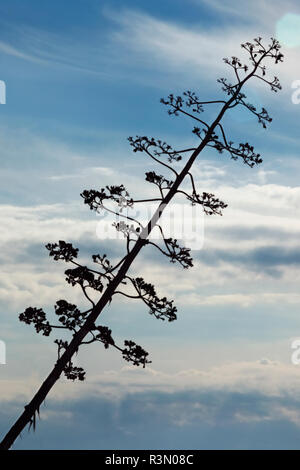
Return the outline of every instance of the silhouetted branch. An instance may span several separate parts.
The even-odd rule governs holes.
[[[269,85],[272,91],[278,91],[281,87],[277,77],[271,80],[266,77],[264,59],[272,59],[277,65],[283,58],[278,41],[272,38],[270,44],[265,47],[260,38],[256,38],[253,43],[247,42],[241,46],[248,52],[251,65],[250,69],[234,56],[223,61],[233,69],[237,83],[232,84],[224,78],[218,80],[227,96],[227,100],[200,101],[195,92],[185,91],[183,97],[170,94],[167,99],[161,99],[162,103],[167,106],[169,115],[183,114],[201,123],[205,128],[194,127],[193,133],[199,137],[201,143],[196,147],[176,151],[164,142],[143,136],[127,139],[135,152],[144,152],[175,175],[174,182],[152,171],[146,173],[146,180],[156,185],[159,189],[161,197],[147,200],[142,199],[135,202],[149,202],[157,199],[159,205],[145,227],[133,218],[122,214],[124,210],[133,207],[134,201],[123,185],[106,187],[99,190],[84,190],[81,194],[85,204],[97,212],[104,210],[131,221],[131,225],[119,220],[113,226],[125,236],[127,253],[114,267],[105,256],[93,255],[93,261],[102,267],[103,272],[99,272],[77,263],[78,249],[62,240],[57,243],[45,245],[53,259],[72,263],[76,267],[65,271],[67,282],[74,286],[79,285],[88,301],[92,303],[92,308],[82,312],[74,305],[64,300],[56,301],[55,312],[58,316],[59,325],[52,325],[41,308],[29,307],[19,315],[19,320],[33,326],[38,333],[48,337],[54,328],[64,328],[72,333],[71,341],[55,339],[58,349],[58,359],[50,373],[23,412],[0,443],[0,449],[9,449],[26,425],[35,427],[40,406],[63,372],[70,380],[84,380],[85,372],[82,368],[73,366],[72,358],[78,351],[81,345],[98,341],[104,344],[105,349],[111,346],[119,350],[125,360],[137,366],[149,364],[148,353],[140,346],[130,340],[125,340],[123,349],[116,344],[108,327],[94,325],[103,310],[112,300],[114,294],[121,294],[128,298],[141,299],[149,309],[149,313],[158,319],[172,321],[176,320],[177,308],[165,297],[159,298],[153,285],[145,282],[142,277],[128,277],[128,272],[143,247],[151,243],[173,262],[177,261],[185,268],[193,266],[189,248],[180,247],[176,239],[166,238],[158,222],[167,206],[178,192],[184,194],[192,204],[201,204],[206,214],[219,214],[227,205],[210,193],[206,192],[198,194],[193,176],[190,170],[201,153],[207,146],[215,148],[219,152],[228,151],[234,160],[240,158],[250,167],[260,163],[262,159],[247,142],[236,146],[227,138],[221,122],[226,112],[239,105],[243,106],[258,118],[259,123],[266,127],[266,122],[272,121],[264,107],[260,112],[251,104],[247,103],[241,89],[251,79],[259,79]],[[208,123],[198,117],[204,110],[205,105],[219,104],[220,108],[212,123]],[[179,173],[160,159],[165,156],[170,164],[182,160],[182,154],[192,152]],[[155,226],[159,228],[166,250],[147,239]],[[193,188],[191,194],[179,188],[188,174]],[[120,285],[125,284],[128,279],[137,295],[133,295],[119,290]],[[98,301],[94,303],[87,294],[88,287],[101,294]],[[104,206],[106,200],[117,204],[118,211],[114,211]],[[217,135],[216,130],[221,131],[221,136]]]
[[[163,104],[169,107],[168,112],[169,115],[173,115],[178,116],[179,112],[201,123],[209,129],[209,125],[205,122],[192,114],[184,110],[183,106],[191,107],[192,105],[188,97],[187,101],[180,96],[175,96],[170,93],[166,100],[163,98],[159,101]],[[204,111],[200,104],[191,110],[194,112],[199,113]],[[187,94],[189,92],[184,92],[183,95]]]
[[[150,245],[154,245],[166,256],[170,258],[170,262],[175,263],[176,261],[184,267],[182,268],[188,268],[193,266],[193,260],[190,255],[190,249],[185,247],[180,247],[176,239],[170,238],[164,238],[164,241],[167,248],[168,252],[166,252],[157,245],[152,242],[149,242]]]
[[[144,279],[139,277],[134,279],[128,276],[127,277],[131,282],[141,299],[149,308],[149,313],[159,319],[163,320],[168,319],[169,322],[176,320],[177,316],[176,315],[177,308],[173,306],[173,300],[169,301],[164,297],[160,299],[157,296],[156,291],[153,285],[144,281]]]
[[[156,140],[153,138],[149,139],[145,136],[139,137],[141,136],[136,136],[136,138],[129,137],[128,140],[133,148],[135,152],[145,152],[151,158],[158,163],[165,167],[171,171],[178,177],[178,173],[172,167],[163,162],[157,158],[150,152],[149,148],[154,147],[154,154],[157,156],[164,155],[168,155],[168,160],[171,164],[172,161],[180,161],[182,157],[179,155],[177,155],[178,152],[172,150],[171,146],[160,140]]]

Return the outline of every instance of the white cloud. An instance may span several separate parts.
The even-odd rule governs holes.
[[[145,369],[129,366],[125,366],[120,369],[107,370],[100,374],[90,376],[84,384],[61,381],[57,384],[53,396],[57,399],[62,399],[67,396],[71,398],[91,394],[95,396],[104,395],[112,397],[121,397],[128,393],[133,393],[139,391],[159,390],[167,392],[176,392],[182,390],[192,390],[201,392],[210,390],[240,393],[260,393],[269,397],[278,397],[288,395],[293,396],[300,384],[299,367],[267,359],[249,362],[232,362],[204,370],[198,369],[186,369],[173,373],[162,372],[149,367]],[[0,399],[5,400],[17,397],[20,393],[28,395],[33,391],[35,382],[40,378],[32,376],[28,382],[3,381],[0,393]]]
[[[243,307],[253,306],[259,302],[265,304],[280,302],[287,305],[299,302],[297,285],[300,275],[298,266],[285,265],[282,257],[281,277],[278,281],[268,278],[269,274],[258,265],[253,265],[247,256],[252,250],[263,249],[268,246],[275,247],[279,250],[297,250],[300,231],[299,216],[300,189],[274,185],[264,185],[260,186],[251,184],[237,188],[221,187],[217,192],[231,207],[225,211],[224,217],[206,217],[205,222],[205,241],[203,250],[198,252],[194,268],[185,270],[176,265],[161,265],[159,258],[153,258],[150,264],[143,254],[135,262],[135,275],[142,275],[147,280],[154,279],[159,288],[159,292],[168,294],[180,305],[217,305],[234,304]],[[61,269],[53,268],[49,272],[51,261],[43,247],[45,243],[60,240],[80,240],[80,244],[97,242],[96,230],[99,219],[77,204],[59,204],[28,207],[4,205],[0,206],[2,229],[0,238],[3,247],[2,258],[7,264],[2,274],[0,291],[2,300],[13,304],[13,308],[20,307],[21,302],[33,300],[43,284],[41,302],[49,303],[55,292],[62,292]],[[218,264],[207,262],[205,256],[207,252],[215,254],[218,262],[218,253],[227,252],[228,258],[220,259]],[[244,230],[245,238],[239,234],[239,245],[237,249],[237,237],[229,235],[237,230]],[[31,262],[28,252],[33,245],[38,252]],[[146,247],[143,252],[148,256],[156,248]],[[234,255],[238,256],[238,263],[234,262]],[[199,295],[199,285],[203,289]],[[218,292],[213,292],[217,286]],[[251,283],[251,289],[247,286]],[[26,289],[24,284],[26,278]]]

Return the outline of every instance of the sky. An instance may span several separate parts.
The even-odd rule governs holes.
[[[154,0],[150,2],[131,0],[75,0],[71,2],[24,0],[0,1],[0,79],[6,83],[6,104],[0,104],[1,176],[1,204],[0,340],[6,344],[6,364],[0,364],[0,435],[8,430],[51,369],[57,357],[53,339],[37,335],[33,328],[18,321],[18,314],[30,305],[45,309],[51,317],[56,300],[64,298],[80,307],[86,305],[80,291],[64,282],[65,266],[50,259],[43,245],[65,239],[79,248],[82,261],[100,251],[116,261],[124,254],[124,242],[103,237],[100,218],[86,208],[79,194],[85,189],[124,184],[133,198],[158,197],[150,184],[145,182],[145,171],[164,171],[141,153],[132,153],[127,137],[141,135],[163,139],[175,148],[192,147],[197,141],[192,132],[194,124],[189,118],[169,116],[159,99],[191,89],[204,101],[225,98],[216,79],[223,77],[233,80],[230,68],[221,60],[225,57],[246,57],[239,45],[260,35],[267,44],[272,36],[280,41],[285,61],[267,70],[281,79],[282,91],[273,94],[265,84],[253,80],[244,90],[250,102],[267,109],[273,120],[264,130],[252,115],[236,108],[223,118],[228,138],[236,142],[250,142],[263,157],[263,163],[253,169],[211,149],[205,150],[192,168],[197,187],[214,194],[229,205],[221,216],[200,216],[201,243],[193,248],[194,267],[185,271],[146,246],[132,268],[132,273],[155,285],[159,294],[175,300],[179,315],[175,323],[162,322],[149,315],[144,304],[117,296],[100,317],[119,342],[129,338],[146,348],[152,363],[144,369],[131,366],[115,351],[98,344],[82,348],[75,362],[86,369],[86,381],[75,384],[62,378],[51,391],[42,408],[36,432],[25,430],[13,449],[299,449],[300,436],[300,365],[292,363],[293,341],[299,339],[300,225],[299,147],[300,87],[300,8],[297,1],[290,1],[200,0]],[[214,104],[201,115],[211,123],[219,108]]]

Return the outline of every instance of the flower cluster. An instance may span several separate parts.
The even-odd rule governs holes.
[[[66,270],[65,273],[66,277],[66,281],[73,286],[77,284],[84,287],[89,287],[102,293],[103,288],[103,284],[101,281],[102,274],[96,275],[90,270],[85,266],[78,266],[78,267],[71,269]]]
[[[142,364],[144,369],[147,363],[151,363],[151,361],[148,361],[147,358],[148,354],[143,348],[132,341],[125,340],[124,343],[125,347],[122,352],[123,358],[128,362],[132,362],[134,366],[135,365],[138,366]]]
[[[66,243],[65,241],[61,240],[57,243],[59,244],[55,243],[53,244],[49,243],[45,246],[48,251],[49,249],[49,256],[51,256],[56,260],[63,260],[67,262],[70,261],[77,257],[79,249],[73,247],[71,243]]]
[[[169,257],[171,262],[174,263],[177,261],[186,269],[193,266],[193,260],[191,256],[190,255],[190,251],[192,251],[188,248],[179,246],[177,239],[168,238],[164,240],[169,253],[168,254]]]
[[[84,200],[84,203],[88,205],[91,210],[100,211],[98,210],[104,208],[103,202],[106,200],[110,200],[116,202],[121,212],[124,208],[133,206],[133,201],[125,187],[122,184],[118,186],[106,186],[105,188],[101,188],[100,191],[92,189],[88,190],[84,190],[81,194],[81,196]]]
[[[138,277],[134,279],[131,279],[134,286],[140,297],[145,303],[149,308],[149,313],[159,319],[163,320],[167,319],[169,322],[173,321],[177,319],[177,314],[176,316],[177,308],[173,305],[173,301],[168,301],[166,297],[160,299],[157,295],[154,286],[150,283],[146,283],[142,277]]]
[[[45,336],[49,336],[52,330],[51,326],[48,321],[47,321],[45,312],[40,308],[31,307],[27,307],[25,311],[19,314],[19,320],[29,325],[29,324],[33,324],[35,328],[37,333],[41,332]]]

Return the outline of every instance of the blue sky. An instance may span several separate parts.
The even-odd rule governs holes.
[[[15,449],[78,448],[246,448],[298,448],[300,435],[299,368],[291,363],[291,341],[300,336],[299,317],[300,249],[299,124],[300,106],[292,102],[293,82],[299,79],[300,9],[296,1],[253,2],[212,0],[116,1],[77,0],[72,2],[11,0],[0,4],[0,33],[1,79],[6,82],[7,103],[0,106],[1,170],[1,249],[0,300],[1,322],[0,338],[7,346],[7,365],[0,365],[1,434],[12,423],[57,359],[52,339],[41,337],[18,320],[18,313],[30,305],[50,310],[59,297],[83,305],[81,294],[64,283],[64,266],[51,262],[43,245],[63,239],[79,247],[84,258],[101,250],[117,260],[124,250],[121,242],[97,238],[98,218],[83,206],[80,193],[83,189],[123,183],[137,199],[154,194],[144,181],[144,172],[155,168],[140,154],[133,154],[126,139],[137,134],[164,139],[175,148],[194,145],[193,121],[168,116],[159,98],[191,88],[204,100],[224,97],[215,79],[231,75],[221,58],[241,54],[240,44],[260,35],[267,40],[273,35],[282,42],[285,62],[269,70],[280,78],[283,88],[277,95],[254,81],[244,92],[257,106],[265,106],[274,120],[267,130],[260,128],[254,117],[236,110],[223,119],[227,134],[235,141],[249,141],[264,158],[262,166],[251,169],[211,150],[205,150],[193,169],[196,181],[203,191],[211,191],[228,204],[223,217],[204,218],[204,248],[194,251],[195,266],[187,272],[145,249],[137,261],[133,272],[156,284],[160,294],[174,299],[179,311],[177,323],[165,324],[149,316],[143,306],[118,299],[103,313],[103,323],[110,326],[118,340],[133,339],[150,353],[152,364],[145,370],[131,369],[115,351],[106,351],[99,345],[83,349],[77,360],[87,371],[87,381],[78,385],[61,380],[45,402],[36,434],[25,432]],[[210,122],[218,107],[212,107],[205,116]]]

